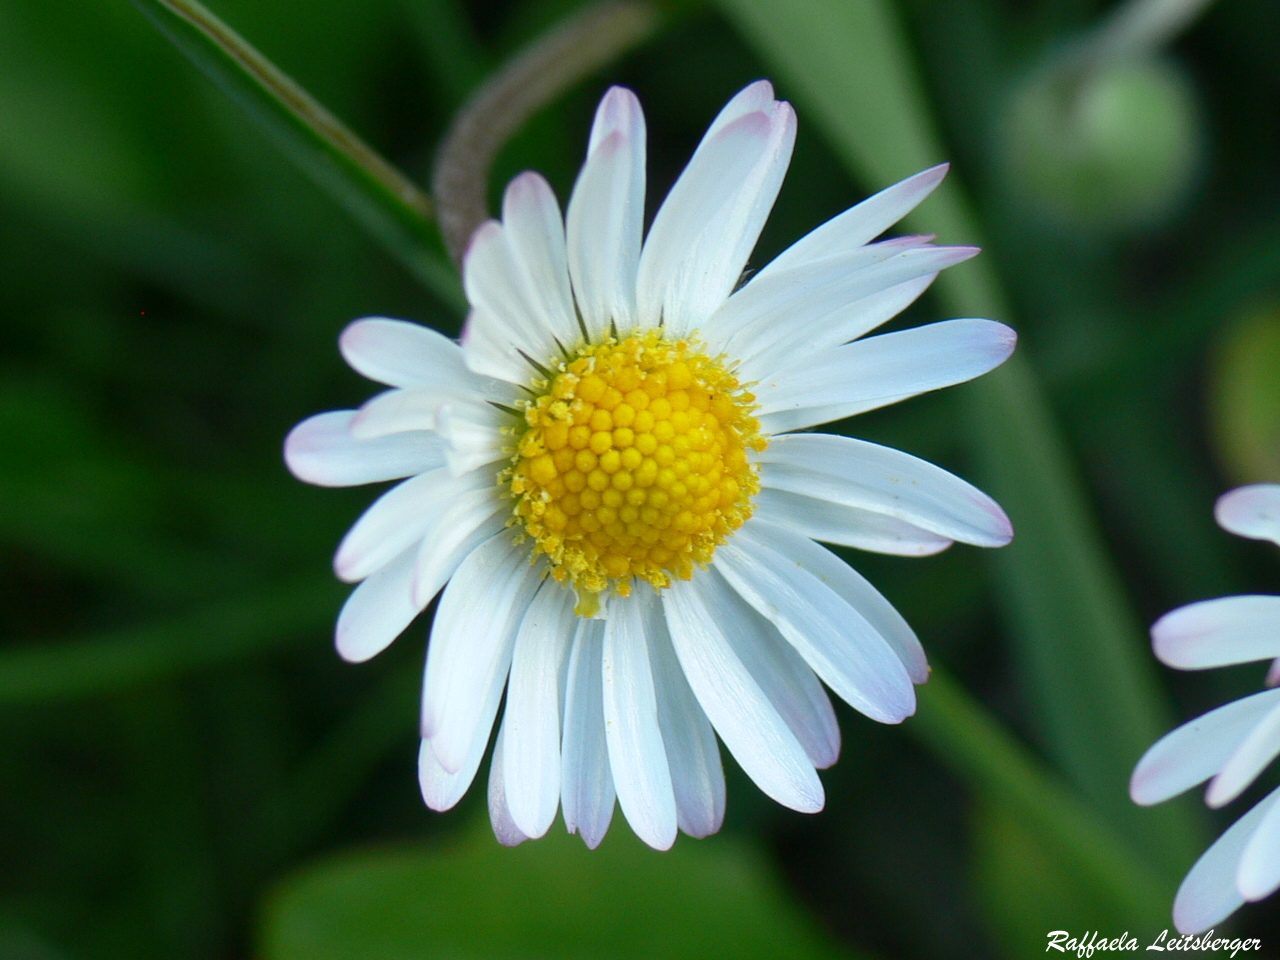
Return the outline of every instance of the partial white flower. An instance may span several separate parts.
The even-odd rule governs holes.
[[[721,827],[726,799],[718,738],[765,793],[795,810],[818,811],[825,800],[816,770],[836,762],[840,734],[823,684],[879,722],[898,723],[915,711],[914,684],[927,680],[928,662],[912,629],[873,587],[815,540],[907,556],[934,554],[954,541],[999,547],[1013,536],[1008,518],[989,497],[946,471],[904,453],[844,436],[794,432],[977,377],[1009,357],[1015,333],[989,320],[960,319],[878,336],[867,336],[918,298],[938,272],[977,253],[915,237],[873,242],[938,186],[946,167],[933,168],[887,189],[821,226],[735,290],[788,166],[795,133],[795,113],[762,81],[740,92],[717,117],[642,240],[646,125],[634,94],[614,87],[599,105],[584,164],[564,217],[546,181],[523,173],[506,190],[501,217],[477,229],[462,268],[471,309],[460,345],[420,325],[385,319],[358,320],[341,335],[342,353],[354,369],[390,387],[357,410],[322,414],[298,425],[285,443],[285,459],[300,479],[331,486],[408,478],[381,496],[347,534],[334,561],[339,577],[359,584],[338,618],[337,648],[349,661],[367,660],[389,645],[442,588],[428,649],[422,712],[421,788],[433,810],[453,807],[474,780],[506,694],[490,770],[489,799],[495,833],[505,844],[543,835],[561,808],[567,828],[595,847],[609,827],[616,799],[635,832],[652,847],[669,848],[679,830],[702,837]]]
[[[1237,798],[1280,752],[1280,689],[1272,689],[1229,703],[1177,728],[1152,746],[1139,762],[1132,776],[1130,791],[1134,801],[1145,806],[1161,802],[1207,780],[1206,803],[1217,808]],[[1265,898],[1280,885],[1280,790],[1270,794],[1232,826],[1203,855],[1184,880],[1174,903],[1175,926],[1185,934],[1197,934],[1223,921],[1245,902]],[[1233,596],[1190,604],[1167,613],[1152,628],[1153,649],[1162,662],[1181,669],[1202,669],[1280,657],[1280,596]],[[1236,489],[1219,498],[1214,512],[1221,527],[1239,535],[1280,544],[1280,485],[1260,484]]]

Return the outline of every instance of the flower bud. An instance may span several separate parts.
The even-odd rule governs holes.
[[[1012,99],[1004,138],[1010,182],[1022,200],[1038,212],[1078,227],[1100,230],[1121,230],[1160,222],[1178,209],[1194,180],[1202,150],[1201,124],[1196,96],[1183,72],[1165,59],[1145,58],[1104,63],[1083,71],[1051,70],[1028,82]]]

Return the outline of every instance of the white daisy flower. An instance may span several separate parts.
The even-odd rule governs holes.
[[[1280,689],[1272,689],[1226,704],[1176,729],[1152,746],[1138,763],[1129,788],[1134,801],[1145,806],[1161,802],[1207,780],[1206,803],[1218,808],[1238,797],[1280,752]],[[1183,881],[1174,902],[1174,923],[1183,934],[1197,934],[1223,921],[1246,901],[1261,900],[1280,886],[1280,793],[1278,789],[1254,806],[1204,853]],[[1169,612],[1151,628],[1155,656],[1170,666],[1190,671],[1280,657],[1280,596],[1241,595],[1193,603]],[[1280,485],[1260,484],[1236,489],[1219,498],[1214,513],[1220,526],[1236,535],[1280,543]],[[1268,687],[1276,683],[1274,663],[1268,676]]]
[[[925,461],[866,441],[799,431],[976,377],[1006,360],[1016,339],[1009,327],[967,318],[864,339],[921,295],[940,270],[974,256],[974,248],[933,246],[927,236],[870,242],[928,196],[946,172],[936,167],[881,192],[810,233],[735,290],[788,166],[795,135],[795,112],[759,81],[736,95],[715,119],[642,241],[646,126],[635,95],[614,87],[599,105],[585,161],[564,217],[546,180],[525,172],[506,188],[501,218],[478,228],[462,265],[471,310],[460,345],[425,327],[385,318],[356,321],[341,335],[341,352],[356,371],[391,388],[355,411],[328,412],[303,422],[288,437],[284,456],[299,479],[332,486],[408,478],[377,500],[347,534],[334,559],[339,577],[359,584],[338,617],[337,648],[345,659],[361,662],[386,648],[443,587],[431,631],[422,710],[421,788],[431,809],[452,808],[473,781],[506,691],[490,772],[490,810],[498,839],[510,844],[545,834],[560,807],[567,827],[595,848],[607,830],[616,798],[634,831],[653,848],[670,848],[679,829],[699,838],[720,828],[726,802],[718,738],[765,793],[796,811],[818,811],[825,800],[816,770],[836,761],[840,734],[823,684],[872,719],[895,724],[911,714],[929,666],[914,632],[874,588],[816,540],[898,555],[929,555],[953,543],[1003,546],[1013,533],[1000,506],[969,484]]]

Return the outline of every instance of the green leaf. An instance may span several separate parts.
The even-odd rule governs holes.
[[[1146,747],[1171,725],[1146,641],[1105,548],[1076,467],[1030,363],[1020,353],[996,371],[961,390],[987,489],[1007,509],[1018,533],[1012,546],[994,552],[991,565],[1027,683],[1027,700],[1046,750],[1076,788],[1173,874],[1185,868],[1197,850],[1194,824],[1175,807],[1143,812],[1130,804],[1125,789],[1132,767]],[[816,118],[852,174],[876,189],[940,161],[945,156],[904,31],[885,0],[721,0],[721,6],[790,86],[805,116]],[[962,316],[1012,317],[988,258],[980,258],[941,275],[937,287],[949,310]],[[911,223],[915,229],[938,233],[944,242],[978,242],[982,236],[954,173]]]
[[[670,852],[660,853],[642,846],[616,812],[612,830],[598,850],[591,851],[556,824],[544,838],[509,851],[497,844],[486,823],[478,823],[466,835],[444,843],[408,844],[344,853],[288,878],[267,902],[258,953],[265,960],[450,960],[554,957],[558,960],[679,957],[683,960],[802,960],[848,956],[834,947],[793,900],[758,851],[724,835],[699,842],[682,838]]]
[[[1280,482],[1280,312],[1273,307],[1244,317],[1226,330],[1210,372],[1210,407],[1212,415],[1212,437],[1220,460],[1234,480],[1241,483]]]
[[[346,209],[412,273],[447,304],[461,312],[464,301],[457,275],[444,259],[438,234],[431,222],[431,202],[420,189],[343,125],[335,116],[196,0],[131,0],[185,54],[255,118],[288,156]]]

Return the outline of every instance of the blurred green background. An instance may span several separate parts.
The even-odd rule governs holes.
[[[1280,479],[1280,13],[1275,0],[1223,0],[1164,45],[1089,61],[1114,6],[1085,0],[789,0],[667,4],[654,37],[539,112],[499,155],[492,184],[536,167],[568,198],[597,99],[610,82],[634,87],[648,112],[652,210],[719,106],[746,82],[769,75],[801,115],[795,158],[753,266],[888,180],[916,149],[876,130],[931,129],[918,149],[954,161],[943,241],[984,243],[983,265],[911,309],[903,325],[964,313],[965,284],[1003,287],[993,312],[1020,328],[1022,365],[1053,416],[1019,434],[981,427],[998,397],[965,389],[917,399],[842,426],[988,482],[1029,542],[999,561],[963,545],[924,561],[847,553],[913,623],[931,656],[974,696],[948,711],[946,678],[904,728],[884,728],[842,708],[842,759],[825,774],[827,810],[807,817],[773,805],[729,762],[729,811],[723,835],[657,855],[636,843],[620,815],[595,855],[561,830],[513,852],[499,848],[485,826],[483,781],[448,815],[426,812],[416,789],[416,703],[429,611],[390,651],[363,667],[339,662],[330,633],[344,591],[329,574],[330,553],[371,492],[309,489],[285,473],[279,444],[293,423],[320,409],[358,405],[375,389],[340,363],[334,337],[351,318],[375,314],[410,318],[456,334],[460,318],[367,235],[127,0],[3,0],[0,24],[0,960],[640,957],[1019,957],[1043,952],[1047,930],[1157,933],[1186,866],[1245,803],[1209,818],[1192,798],[1164,811],[1139,811],[1127,801],[1127,771],[1154,734],[1261,684],[1259,666],[1188,677],[1154,665],[1141,627],[1180,602],[1280,585],[1274,549],[1230,538],[1212,525],[1213,498],[1238,482]],[[434,151],[455,110],[498,64],[579,5],[568,0],[208,0],[213,11],[414,179],[426,184]],[[1278,954],[1280,911],[1270,902],[1241,911],[1231,926]],[[1055,572],[1056,489],[1087,584]],[[1131,871],[1151,881],[1141,914],[1112,895]],[[1120,611],[1110,635],[1071,614],[1077,593],[1091,610]],[[1031,808],[1066,826],[1050,840]],[[961,221],[982,235],[948,234]]]

